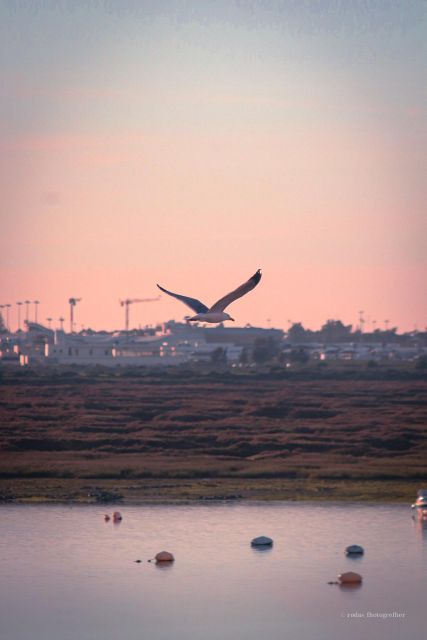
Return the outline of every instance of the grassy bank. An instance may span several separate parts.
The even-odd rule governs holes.
[[[411,504],[414,500],[419,483],[412,481],[324,481],[314,482],[307,480],[254,479],[245,481],[231,478],[222,478],[215,481],[207,480],[179,480],[175,481],[159,480],[148,482],[132,482],[124,480],[98,480],[90,482],[86,480],[56,479],[32,479],[15,478],[11,480],[1,482],[0,497],[2,503],[63,503],[68,502],[84,504],[115,504],[176,503],[197,502],[203,504],[215,501],[227,501],[232,502],[252,500],[273,501],[285,500],[298,501],[351,501],[381,503],[404,502]]]

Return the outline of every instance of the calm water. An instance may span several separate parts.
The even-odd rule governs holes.
[[[185,506],[119,507],[124,517],[122,524],[105,523],[102,515],[115,509],[96,506],[1,506],[0,511],[0,640],[261,640],[337,640],[362,638],[392,640],[420,640],[426,638],[427,529],[412,520],[408,506],[316,505],[281,503],[275,504]],[[326,583],[348,569],[361,573],[365,579],[361,588],[347,589]],[[146,561],[162,550],[174,552],[176,562],[164,569]],[[263,533],[276,541],[270,551],[256,551],[250,547],[250,539]],[[358,559],[345,558],[344,548],[353,542],[365,546],[365,555]],[[367,618],[367,613],[405,613],[405,618]],[[364,618],[348,614],[365,614]]]

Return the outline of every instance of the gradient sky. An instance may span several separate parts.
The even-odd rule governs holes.
[[[266,1],[48,1],[0,2],[1,287],[0,303],[39,298],[39,318],[67,316],[69,296],[83,297],[76,311],[77,327],[121,328],[125,320],[118,298],[156,296],[155,282],[210,303],[263,267],[261,286],[229,309],[238,324],[286,327],[289,319],[317,329],[328,317],[356,324],[360,308],[368,319],[409,330],[427,326],[426,289],[426,139],[427,3],[423,1],[300,0]],[[177,301],[164,296],[160,302],[134,306],[131,311],[131,326],[185,316],[188,310]],[[10,323],[16,328],[16,305]]]

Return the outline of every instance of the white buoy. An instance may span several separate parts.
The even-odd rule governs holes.
[[[273,545],[273,541],[271,538],[264,536],[260,536],[255,538],[251,541],[251,546],[271,546]]]
[[[364,550],[362,546],[358,545],[351,545],[345,548],[346,555],[360,555],[364,554]]]
[[[353,572],[346,572],[344,573],[339,575],[338,578],[340,584],[345,585],[353,585],[360,584],[362,581],[362,577],[360,574]]]
[[[157,563],[168,562],[172,562],[174,561],[174,557],[170,552],[164,551],[160,551],[162,552],[157,553],[155,557],[155,559]]]
[[[113,518],[114,522],[118,522],[122,520],[122,516],[120,512],[117,511],[113,513]]]

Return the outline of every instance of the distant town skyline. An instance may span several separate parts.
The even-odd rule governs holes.
[[[364,2],[225,1],[188,3],[179,0],[48,3],[38,1],[1,3],[0,138],[1,229],[0,240],[0,304],[10,304],[10,324],[17,329],[16,301],[39,300],[38,319],[68,326],[68,298],[82,297],[76,309],[76,327],[124,328],[124,311],[118,300],[157,296],[156,282],[173,290],[214,300],[262,267],[264,277],[259,287],[230,308],[237,325],[288,327],[289,320],[317,329],[330,317],[356,326],[361,309],[382,328],[386,320],[404,332],[427,325],[426,179],[426,56],[427,6],[424,1]],[[154,324],[168,318],[182,319],[184,312],[165,296],[158,302],[131,308],[131,326]]]

